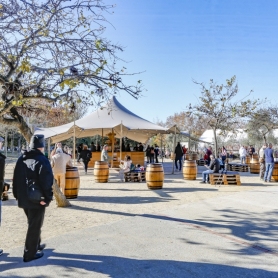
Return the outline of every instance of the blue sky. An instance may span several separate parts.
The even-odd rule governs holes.
[[[167,117],[177,112],[183,111],[189,103],[196,103],[200,94],[200,87],[192,82],[192,80],[208,83],[211,78],[219,84],[236,74],[241,97],[245,96],[252,90],[251,98],[261,98],[268,97],[272,102],[276,102],[277,90],[278,40],[278,1],[272,0],[165,0],[104,0],[104,2],[116,4],[113,14],[105,16],[116,28],[108,27],[106,34],[107,38],[125,47],[125,51],[120,55],[123,59],[129,62],[125,65],[129,72],[145,71],[138,76],[125,80],[129,82],[135,82],[140,79],[147,90],[139,100],[134,99],[125,93],[121,93],[118,99],[122,104],[140,116],[151,121],[161,120],[165,121]]]

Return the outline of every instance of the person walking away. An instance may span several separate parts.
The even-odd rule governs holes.
[[[154,163],[154,157],[155,153],[154,148],[152,145],[150,148],[150,163]]]
[[[239,150],[240,160],[241,160],[241,164],[245,164],[246,162],[246,153],[247,155],[246,148],[243,146],[241,146]]]
[[[107,162],[108,163],[111,158],[108,154],[107,149],[108,151],[108,146],[106,145],[104,145],[101,153],[101,161]]]
[[[51,158],[51,164],[54,176],[55,180],[56,178],[57,183],[60,188],[61,192],[65,195],[65,185],[66,181],[65,180],[66,168],[67,166],[72,167],[71,158],[68,154],[63,153],[62,149],[61,148],[57,148],[56,150],[56,154]]]
[[[223,146],[222,145],[221,152],[221,157],[223,165],[225,165],[225,163],[227,156],[227,151],[225,147]]]
[[[43,223],[46,208],[52,200],[53,194],[52,188],[53,180],[53,176],[50,163],[44,155],[44,135],[33,135],[30,142],[30,151],[27,151],[21,156],[17,160],[13,175],[13,195],[18,202],[18,206],[23,209],[27,217],[28,223],[28,228],[25,243],[23,258],[23,262],[29,262],[33,260],[41,258],[44,255],[43,250],[45,248],[45,244],[41,244],[41,230]],[[32,183],[35,183],[40,188],[44,198],[40,203],[34,203],[28,199],[27,186]]]
[[[209,166],[206,165],[204,166],[208,168],[208,170],[202,172],[202,181],[199,183],[209,183],[209,174],[214,173],[218,173],[220,169],[220,164],[218,159],[215,159],[214,154],[213,156],[211,153],[210,158],[211,161]]]
[[[147,162],[148,163],[150,163],[150,146],[148,145],[145,151],[146,152]]]
[[[88,151],[88,147],[87,145],[83,145],[83,149],[80,154],[80,159],[82,159],[84,166],[85,174],[87,174],[88,164],[90,160],[92,157],[92,153],[89,149]]]
[[[176,170],[177,170],[181,171],[182,163],[183,152],[182,148],[180,144],[180,142],[178,142],[176,147],[175,150],[175,164]],[[177,161],[179,161],[179,167],[178,169]]]
[[[1,153],[0,154],[0,188],[1,196],[4,189],[4,184],[5,168],[5,162],[6,156]],[[2,201],[0,197],[0,227],[1,225],[1,215],[2,205]],[[1,140],[0,145],[0,149],[2,149],[3,140],[2,142]],[[3,251],[0,247],[0,257],[3,253]]]
[[[264,144],[259,151],[259,158],[260,168],[260,172],[259,177],[260,175],[260,180],[264,180],[265,168],[264,152],[266,148],[266,144]]]
[[[159,163],[158,159],[159,153],[159,149],[157,145],[155,145],[154,152],[155,159],[155,163]]]
[[[265,168],[264,181],[266,182],[270,182],[273,170],[274,164],[274,152],[272,148],[272,144],[270,142],[264,152]]]

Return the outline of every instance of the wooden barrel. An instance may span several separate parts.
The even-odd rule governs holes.
[[[156,163],[152,164],[148,164],[146,171],[146,179],[147,185],[149,189],[160,189],[163,187],[164,177],[164,172],[163,167],[161,163]]]
[[[250,164],[250,156],[246,156],[245,162],[246,164]]]
[[[94,173],[95,181],[100,183],[104,183],[108,182],[109,172],[109,170],[108,163],[103,161],[95,161],[94,169]]]
[[[187,154],[186,152],[185,156],[185,160],[197,160],[198,158],[198,154],[196,153],[191,153]]]
[[[197,168],[196,161],[194,160],[185,160],[183,166],[183,176],[185,180],[196,180],[197,176]]]
[[[253,154],[251,157],[250,164],[258,164],[259,163],[259,159],[258,154]]]
[[[68,199],[72,199],[77,198],[80,186],[80,181],[78,169],[77,167],[66,168],[65,181],[65,197]]]
[[[275,161],[273,170],[272,175],[272,181],[273,179],[276,183],[278,180],[278,162],[276,162]]]
[[[260,164],[258,163],[250,163],[250,173],[256,174],[260,173]]]

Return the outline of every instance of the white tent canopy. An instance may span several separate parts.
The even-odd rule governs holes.
[[[119,103],[114,96],[103,109],[100,108],[81,119],[64,125],[48,128],[40,128],[36,129],[35,134],[43,134],[46,138],[50,138],[53,143],[65,140],[75,135],[77,138],[86,137],[97,135],[105,135],[113,130],[118,138],[122,137],[127,137],[138,142],[146,142],[151,137],[157,134],[174,133],[174,128],[168,129],[152,123],[136,115]]]

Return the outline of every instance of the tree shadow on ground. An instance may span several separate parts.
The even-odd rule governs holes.
[[[278,272],[265,270],[257,268],[249,268],[239,267],[221,264],[196,262],[155,259],[142,259],[128,258],[116,256],[92,255],[61,253],[55,252],[53,249],[45,250],[45,256],[39,260],[24,264],[21,257],[9,257],[5,254],[3,254],[1,268],[2,272],[6,277],[21,278],[29,276],[43,278],[52,277],[43,271],[45,266],[52,268],[54,273],[56,270],[60,277],[81,277],[89,274],[95,277],[99,275],[106,275],[107,277],[118,278],[151,277],[149,278],[166,277],[205,277],[209,278],[222,277],[243,277],[260,278],[262,277],[277,278]],[[36,276],[32,275],[33,272]]]
[[[207,231],[220,236],[234,241],[243,245],[243,247],[238,251],[234,251],[238,254],[249,254],[250,247],[261,252],[274,254],[278,257],[278,227],[277,222],[278,214],[278,210],[275,210],[256,214],[239,209],[220,209],[214,211],[220,213],[219,217],[208,217],[191,220],[192,219],[185,219],[165,216],[146,214],[140,215],[144,217],[159,219],[159,220],[172,221],[183,223],[195,228]]]

